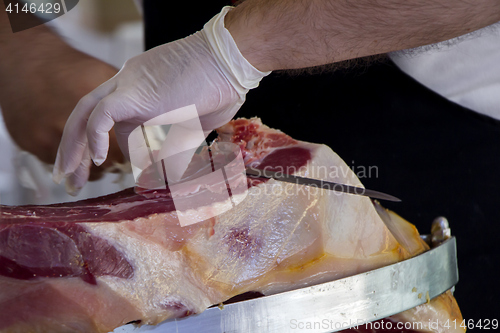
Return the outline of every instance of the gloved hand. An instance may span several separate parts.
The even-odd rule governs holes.
[[[91,158],[97,166],[103,163],[107,156],[109,144],[109,132],[113,126],[122,152],[128,157],[128,136],[133,129],[158,115],[193,104],[196,106],[204,131],[212,130],[228,122],[235,114],[243,103],[248,90],[257,87],[260,80],[268,74],[257,70],[242,56],[228,30],[224,28],[224,16],[233,7],[225,7],[222,11],[208,22],[201,31],[182,39],[155,48],[127,61],[118,74],[81,99],[66,124],[58,152],[53,174],[54,181],[58,183],[66,177],[66,188],[69,193],[77,193],[87,181]]]

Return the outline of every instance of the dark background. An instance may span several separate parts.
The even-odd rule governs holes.
[[[455,295],[465,319],[500,319],[498,275],[500,235],[500,196],[497,189],[500,184],[500,122],[475,113],[448,101],[424,87],[403,73],[388,60],[317,75],[292,76],[274,73],[262,81],[260,87],[249,92],[245,103],[237,116],[242,117],[260,116],[264,124],[281,130],[296,139],[328,145],[351,166],[377,166],[379,176],[360,179],[366,187],[392,194],[402,199],[401,203],[383,202],[384,206],[393,210],[417,226],[421,233],[429,233],[432,220],[438,216],[446,216],[457,241],[460,281],[456,287]],[[192,10],[185,12],[185,3],[175,4],[152,0],[145,0],[146,48],[181,38],[202,28],[204,23],[219,11],[227,1],[193,2]],[[175,13],[177,19],[169,20],[173,15],[167,13]]]

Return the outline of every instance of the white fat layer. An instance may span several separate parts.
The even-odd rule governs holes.
[[[325,240],[325,252],[343,258],[361,259],[370,257],[384,251],[388,247],[393,249],[396,245],[396,241],[388,230],[368,197],[336,192],[328,190],[323,190],[327,200],[323,205],[325,213],[322,223],[325,232],[328,236]],[[354,186],[363,187],[360,181],[348,165],[335,153],[328,146],[322,145],[315,151],[315,155],[309,164],[309,170],[318,169],[322,166],[330,166],[330,171],[323,180]]]

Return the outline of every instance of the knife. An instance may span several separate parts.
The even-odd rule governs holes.
[[[385,193],[354,186],[338,183],[309,178],[286,174],[282,172],[276,172],[268,170],[263,170],[250,167],[246,167],[246,174],[252,176],[278,180],[299,185],[304,185],[346,193],[365,196],[376,199],[397,202],[402,202],[399,198],[393,196]]]

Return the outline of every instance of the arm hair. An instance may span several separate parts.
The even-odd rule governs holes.
[[[262,70],[293,69],[318,66],[341,61],[427,45],[451,39],[500,21],[500,0],[478,0],[474,1],[454,0],[247,0],[227,14],[225,23],[243,54],[253,65]]]

